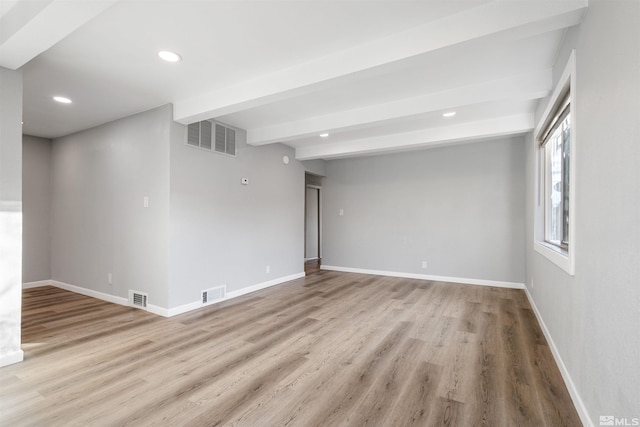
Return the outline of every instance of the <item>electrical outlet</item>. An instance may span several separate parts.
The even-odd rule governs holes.
[[[148,208],[149,206],[149,198],[148,196],[144,196],[143,199],[143,206],[144,208]]]
[[[107,278],[108,281],[108,285],[112,285],[113,283],[112,277],[112,273],[108,273]]]
[[[268,274],[270,273],[270,265],[267,265],[265,270],[267,275]]]
[[[422,269],[427,269],[427,261],[422,261],[421,266]]]

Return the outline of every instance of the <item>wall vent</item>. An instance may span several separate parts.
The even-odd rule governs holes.
[[[191,146],[198,147],[211,151],[212,150],[219,153],[234,156],[236,155],[236,140],[237,130],[226,125],[209,120],[188,124],[186,144]]]
[[[218,287],[208,289],[202,291],[201,296],[201,300],[203,305],[207,305],[224,299],[226,295],[226,284]]]
[[[215,123],[215,151],[221,153],[227,154],[235,157],[236,151],[236,131],[229,127]]]
[[[147,307],[148,295],[147,293],[139,292],[140,291],[129,290],[129,305],[132,306],[136,307],[145,308]]]

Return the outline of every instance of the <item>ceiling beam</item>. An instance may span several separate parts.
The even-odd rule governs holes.
[[[217,117],[312,92],[336,83],[337,78],[343,83],[366,71],[380,72],[380,67],[389,66],[406,59],[472,40],[489,36],[506,38],[521,37],[517,30],[523,30],[528,34],[535,33],[535,25],[543,26],[546,32],[550,24],[545,22],[559,17],[563,25],[579,23],[588,4],[588,0],[537,0],[505,1],[490,2],[396,34],[391,36],[347,49],[240,84],[187,99],[174,101],[174,120],[184,124]]]
[[[47,50],[96,16],[115,4],[118,0],[84,0],[80,1],[52,0],[35,2],[27,0],[20,0],[0,18],[0,66],[14,70],[19,68],[41,53]]]
[[[300,120],[292,122],[282,123],[267,127],[247,130],[247,143],[251,145],[262,145],[280,142],[285,142],[317,135],[324,132],[331,133],[343,132],[380,124],[389,124],[410,116],[490,102],[508,100],[530,100],[543,98],[549,95],[552,85],[551,68],[531,73],[471,85],[382,104],[373,105]]]
[[[521,114],[480,121],[465,123],[458,125],[434,128],[413,132],[395,134],[330,144],[319,144],[303,147],[297,147],[296,152],[296,159],[304,160],[340,158],[359,155],[416,149],[426,147],[438,146],[455,143],[467,142],[482,139],[525,133],[534,129],[534,121],[533,114]]]

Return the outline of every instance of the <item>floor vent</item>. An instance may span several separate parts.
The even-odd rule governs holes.
[[[131,290],[129,290],[129,305],[136,307],[145,308],[147,307],[148,295],[148,294],[142,292]]]
[[[226,285],[221,286],[205,290],[202,291],[201,297],[202,304],[205,305],[211,304],[217,301],[224,299],[226,295]]]

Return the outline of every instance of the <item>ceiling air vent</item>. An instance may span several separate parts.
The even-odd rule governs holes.
[[[202,291],[202,296],[201,300],[203,305],[207,305],[224,299],[226,295],[226,285],[213,288]]]
[[[146,308],[147,306],[148,294],[142,292],[131,290],[129,290],[129,305],[135,307]]]
[[[201,148],[232,156],[236,156],[236,129],[227,126],[216,122],[212,120],[206,120],[188,125],[187,134],[187,145]]]

